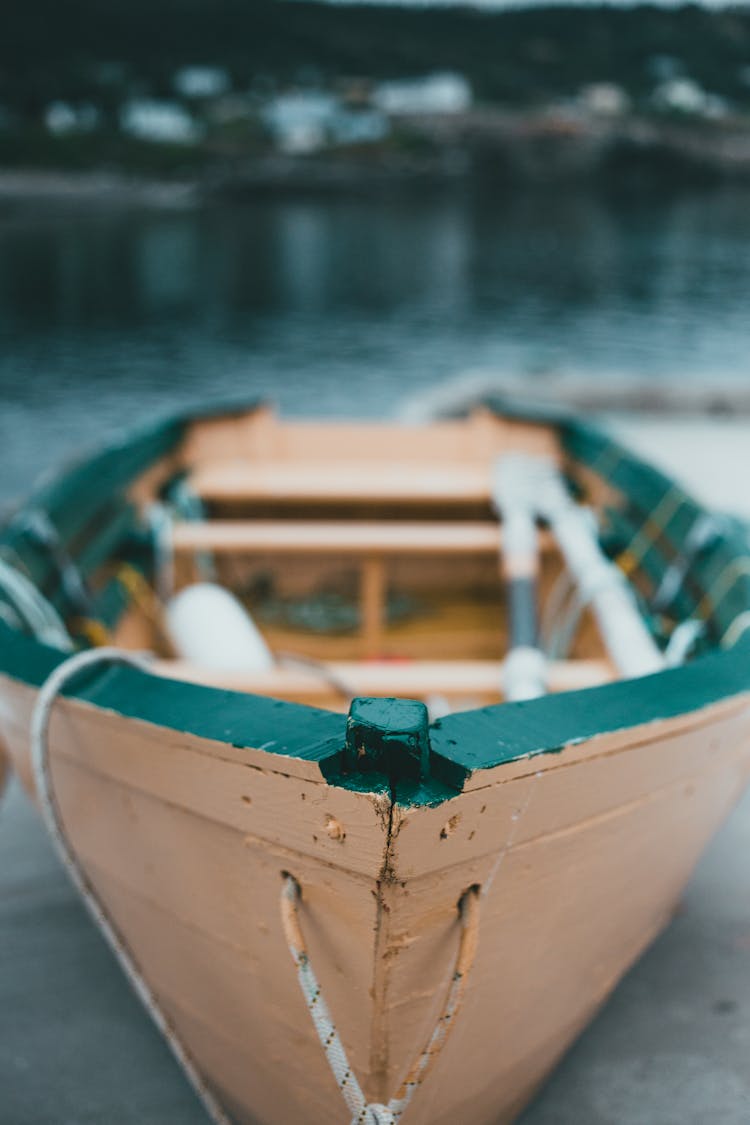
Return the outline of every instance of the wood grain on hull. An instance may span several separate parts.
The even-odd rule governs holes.
[[[435,808],[392,806],[388,793],[361,793],[327,784],[316,763],[223,744],[121,717],[77,700],[57,707],[51,729],[53,777],[69,836],[98,893],[203,1072],[242,1123],[347,1122],[346,1112],[315,1037],[282,936],[278,904],[282,870],[292,871],[303,887],[302,922],[327,999],[368,1097],[386,1101],[433,1026],[456,952],[458,897],[474,882],[484,887],[479,954],[452,1038],[407,1115],[414,1125],[510,1121],[634,959],[667,921],[700,852],[748,780],[750,715],[745,695],[689,715],[589,740],[560,752],[479,772],[467,790]],[[27,735],[34,690],[3,677],[0,730],[28,784]]]

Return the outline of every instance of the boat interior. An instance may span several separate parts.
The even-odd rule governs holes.
[[[557,425],[502,416],[484,407],[465,416],[421,425],[283,420],[266,407],[188,422],[172,446],[155,452],[123,488],[62,524],[33,529],[38,512],[23,509],[17,519],[16,551],[79,645],[111,644],[155,653],[154,671],[165,676],[344,711],[354,696],[397,696],[426,701],[433,715],[524,697],[508,691],[504,670],[515,647],[538,649],[544,655],[543,691],[566,691],[606,683],[623,675],[595,608],[597,592],[584,595],[550,521],[534,513],[534,540],[514,544],[492,474],[502,461],[518,454],[553,465],[578,510],[586,510],[592,540],[603,559],[627,579],[634,606],[660,660],[706,591],[692,576],[687,531],[664,532],[674,513],[653,514],[609,481],[607,466],[579,460]],[[172,610],[182,594],[199,586],[231,594],[231,605],[204,599],[183,614]],[[685,660],[719,635],[704,629],[706,614],[694,637],[676,645]],[[238,621],[258,659],[231,653],[227,635]],[[678,588],[663,596],[667,574]],[[695,526],[695,507],[684,527]],[[106,489],[106,472],[95,487]]]

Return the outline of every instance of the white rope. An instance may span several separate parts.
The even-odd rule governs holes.
[[[190,1082],[211,1120],[217,1125],[231,1125],[231,1121],[208,1088],[171,1024],[127,949],[113,922],[100,902],[95,889],[77,859],[68,841],[52,781],[49,758],[48,734],[53,707],[62,690],[81,672],[110,664],[123,664],[147,671],[148,658],[108,646],[75,654],[59,665],[45,681],[39,692],[31,719],[31,755],[37,795],[45,822],[64,867],[94,920],[103,934],[130,983],[153,1021],[166,1040],[175,1058]]]
[[[674,628],[664,653],[666,667],[676,667],[684,664],[699,639],[705,632],[705,622],[694,618],[690,618],[681,622]]]
[[[452,979],[441,1013],[425,1047],[410,1069],[395,1095],[387,1104],[368,1103],[348,1060],[346,1052],[330,1013],[308,955],[297,912],[301,889],[293,876],[285,872],[281,895],[282,921],[291,956],[296,966],[299,984],[316,1031],[330,1067],[351,1116],[351,1125],[397,1125],[447,1040],[463,996],[476,951],[479,917],[479,887],[473,887],[466,891],[459,904],[461,936]]]
[[[721,648],[731,648],[750,628],[750,611],[743,611],[740,615],[736,617],[727,629],[721,638],[720,642]]]
[[[542,613],[540,628],[541,647],[549,659],[563,659],[567,654],[561,622],[567,627],[573,619],[577,601],[577,591],[573,577],[567,569],[563,568],[556,577],[548,595]]]
[[[74,645],[59,614],[28,577],[4,558],[0,557],[0,592],[7,600],[19,624],[28,628],[35,637],[42,642],[65,651],[70,651]],[[4,620],[8,621],[7,615],[3,613]]]

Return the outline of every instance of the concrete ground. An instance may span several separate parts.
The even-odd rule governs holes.
[[[206,1118],[69,885],[31,808],[13,783],[0,804],[0,1125],[202,1125]],[[586,1031],[522,1120],[528,1125],[749,1125],[750,1109],[750,794],[739,806],[700,863],[673,924],[625,978],[596,1021]],[[750,428],[745,424],[650,423],[628,420],[620,424],[624,435],[713,503],[750,514],[750,496],[744,494],[750,466]],[[498,1053],[503,1049],[503,1012],[497,1012]]]

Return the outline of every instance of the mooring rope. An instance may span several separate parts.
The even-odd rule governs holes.
[[[441,1012],[424,1048],[411,1067],[395,1094],[387,1104],[367,1102],[358,1080],[351,1067],[344,1047],[331,1016],[316,975],[312,967],[299,920],[298,906],[301,896],[300,886],[292,875],[285,873],[281,893],[281,909],[283,928],[292,958],[296,966],[299,984],[319,1039],[336,1082],[351,1115],[351,1125],[397,1125],[415,1093],[426,1077],[445,1044],[464,996],[468,976],[474,961],[478,939],[480,887],[469,887],[459,902],[461,933],[453,974]]]
[[[232,1125],[231,1121],[210,1091],[172,1025],[130,954],[68,841],[52,781],[49,760],[48,732],[54,704],[65,687],[82,672],[106,665],[122,664],[146,671],[148,667],[148,657],[112,647],[105,647],[78,653],[68,658],[55,669],[41,687],[32,715],[31,726],[31,756],[37,795],[45,822],[64,867],[94,920],[103,934],[130,983],[153,1021],[166,1040],[176,1060],[190,1082],[214,1125]]]

